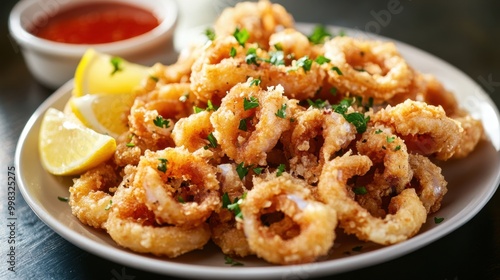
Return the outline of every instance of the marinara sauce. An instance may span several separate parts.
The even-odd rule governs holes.
[[[97,44],[114,42],[134,37],[145,33],[153,29],[159,25],[158,19],[150,12],[141,8],[130,5],[114,2],[116,3],[95,3],[79,5],[57,13],[52,17],[47,20],[47,23],[30,32],[34,35],[51,41],[74,44]]]

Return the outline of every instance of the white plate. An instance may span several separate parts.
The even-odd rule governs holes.
[[[38,134],[43,113],[50,107],[62,109],[69,97],[72,86],[72,80],[60,88],[38,108],[28,122],[22,133],[16,150],[15,161],[21,193],[38,217],[65,239],[86,251],[121,264],[156,273],[186,277],[227,279],[244,278],[267,278],[310,277],[340,273],[387,261],[409,253],[442,237],[463,225],[479,212],[495,192],[500,180],[500,119],[498,111],[494,103],[473,80],[449,64],[429,54],[400,42],[396,42],[400,51],[413,67],[422,72],[433,74],[456,94],[461,104],[475,116],[483,120],[489,140],[481,142],[475,151],[465,160],[447,162],[443,167],[444,174],[449,183],[449,190],[438,213],[429,217],[419,234],[411,239],[402,243],[386,247],[382,247],[369,243],[360,243],[351,237],[341,236],[337,237],[334,253],[329,259],[310,264],[291,266],[272,266],[256,258],[241,259],[245,266],[232,267],[224,263],[224,257],[214,245],[210,244],[203,250],[190,253],[175,259],[164,259],[142,254],[137,254],[119,247],[103,232],[95,230],[82,224],[73,216],[67,203],[58,201],[58,196],[67,197],[71,179],[49,175],[42,167],[38,155]],[[297,24],[307,35],[313,26],[312,24]],[[434,224],[433,217],[442,217],[446,219],[440,224]],[[363,245],[361,252],[351,250],[355,245]],[[356,31],[345,29],[350,36],[357,36]],[[331,27],[334,32],[339,29]]]

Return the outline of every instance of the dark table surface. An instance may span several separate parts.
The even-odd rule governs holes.
[[[498,106],[500,102],[500,1],[493,0],[469,1],[430,1],[393,0],[375,1],[286,0],[280,1],[294,16],[297,22],[311,22],[336,25],[370,31],[413,45],[445,60],[464,72],[484,88]],[[62,238],[43,223],[28,206],[18,190],[15,198],[17,221],[15,232],[16,250],[16,273],[8,271],[7,259],[9,230],[7,226],[7,174],[14,166],[15,147],[22,129],[33,112],[53,91],[38,84],[28,72],[18,47],[8,35],[7,24],[8,14],[17,0],[1,0],[0,5],[0,133],[1,137],[0,160],[1,173],[0,208],[2,219],[0,234],[0,279],[173,279],[125,266],[99,257],[82,250]],[[329,277],[329,279],[437,279],[446,280],[481,279],[500,279],[500,194],[498,191],[483,209],[462,227],[425,247],[397,259],[377,265]],[[376,17],[378,13],[397,1],[402,9],[384,20]],[[308,275],[300,275],[295,279],[308,278]],[[235,0],[226,0],[225,2],[234,4]]]

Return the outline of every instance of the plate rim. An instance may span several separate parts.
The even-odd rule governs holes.
[[[452,223],[446,227],[436,227],[403,242],[361,254],[328,261],[289,266],[243,267],[227,267],[207,266],[172,262],[167,259],[155,259],[147,255],[139,254],[123,249],[112,247],[104,247],[97,242],[76,232],[58,220],[34,201],[25,185],[24,171],[20,169],[21,163],[21,156],[28,137],[34,126],[39,122],[42,115],[50,106],[61,99],[69,96],[73,87],[73,80],[69,80],[38,106],[27,122],[20,135],[15,152],[15,164],[18,187],[23,197],[34,213],[51,229],[69,242],[85,251],[112,261],[141,270],[167,275],[186,277],[186,271],[189,271],[191,276],[229,279],[250,277],[254,278],[269,277],[273,278],[306,273],[309,276],[332,275],[370,266],[389,261],[417,250],[442,238],[462,226],[473,218],[490,200],[496,191],[500,182],[500,172],[493,178],[494,186],[467,205],[465,215],[460,215],[465,209],[454,215],[447,223]],[[446,61],[426,51],[400,41],[375,34],[370,34],[377,38],[391,41],[400,46],[426,56],[451,69],[467,79],[467,83],[476,86],[479,93],[489,104],[493,109],[499,124],[500,122],[500,115],[497,107],[489,95],[473,80],[459,69]],[[310,29],[318,23],[297,23],[297,29]],[[330,29],[338,30],[355,31],[351,28],[333,25],[324,25]],[[500,139],[490,139],[498,152]]]

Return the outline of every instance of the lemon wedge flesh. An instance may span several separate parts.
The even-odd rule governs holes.
[[[83,55],[75,71],[73,95],[78,97],[88,94],[104,93],[105,94],[120,94],[132,92],[148,74],[149,67],[142,65],[133,63],[121,58],[102,53],[90,48]]]
[[[128,94],[91,94],[78,97],[72,97],[68,102],[72,112],[83,124],[99,133],[109,135],[115,138],[128,130],[127,122],[127,115],[137,95],[130,93]]]
[[[114,138],[110,136],[97,133],[73,120],[61,111],[53,108],[49,108],[44,115],[41,124],[39,135],[39,151],[43,167],[50,173],[56,175],[77,175],[106,161],[113,155],[116,149],[116,142]]]

